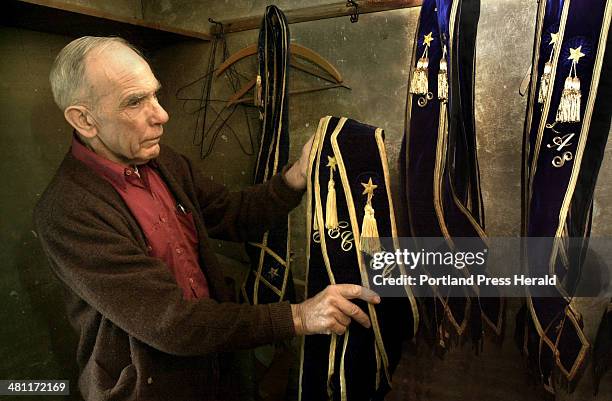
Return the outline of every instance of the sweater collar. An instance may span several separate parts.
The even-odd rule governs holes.
[[[84,145],[74,132],[71,149],[71,155],[80,161],[95,172],[96,174],[109,181],[116,187],[125,190],[129,179],[133,179],[139,170],[130,167],[126,167],[120,164],[107,159],[95,153]],[[158,167],[157,162],[153,160],[147,163],[156,168]]]

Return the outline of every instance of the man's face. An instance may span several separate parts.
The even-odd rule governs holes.
[[[159,142],[163,132],[163,126],[169,118],[167,113],[158,102],[157,95],[160,85],[146,62],[130,48],[120,44],[114,44],[107,48],[89,55],[87,59],[86,81],[93,99],[93,116],[97,134],[90,142],[95,152],[111,160],[125,165],[142,164],[158,156],[160,150]]]

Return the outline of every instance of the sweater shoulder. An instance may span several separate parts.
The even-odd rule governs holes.
[[[188,158],[166,145],[162,145],[161,148],[160,154],[156,160],[159,166],[160,164],[163,168],[171,178],[177,182],[183,187],[190,184],[193,178],[192,162]]]
[[[69,158],[67,155],[58,168],[53,177],[43,192],[34,209],[34,219],[37,224],[50,215],[55,213],[59,213],[71,207],[82,205],[80,201],[85,196],[83,192],[72,178],[69,165]]]
[[[108,200],[118,199],[119,195],[115,191],[110,184],[80,162],[67,154],[35,206],[33,215],[35,226],[39,229],[44,226],[55,225],[63,221],[69,221],[71,217],[79,215],[91,215],[113,204]]]
[[[163,164],[167,167],[172,168],[182,168],[180,169],[188,168],[188,160],[187,158],[170,147],[166,145],[161,145],[160,153],[156,161]]]

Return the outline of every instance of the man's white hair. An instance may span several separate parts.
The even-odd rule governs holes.
[[[124,39],[119,37],[103,37],[85,36],[74,40],[64,47],[57,56],[52,66],[49,78],[53,95],[55,102],[62,111],[71,106],[85,100],[85,97],[92,95],[83,90],[85,86],[85,76],[86,56],[93,50],[102,50],[107,47],[114,44],[122,44],[132,49],[138,54],[142,56],[140,52],[132,45]]]

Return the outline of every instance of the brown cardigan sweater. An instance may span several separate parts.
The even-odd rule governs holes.
[[[267,229],[276,222],[286,219],[287,213],[299,203],[303,192],[293,191],[279,174],[265,184],[234,193],[199,174],[187,159],[164,146],[154,162],[176,200],[193,213],[199,237],[200,265],[209,283],[212,299],[185,300],[167,266],[158,259],[147,256],[147,244],[139,225],[122,199],[110,184],[68,153],[35,209],[35,224],[52,269],[69,290],[67,302],[69,318],[80,335],[77,357],[80,372],[79,386],[85,400],[161,400],[186,401],[226,399],[226,392],[218,388],[218,352],[247,348],[289,338],[295,334],[289,302],[256,306],[232,303],[225,287],[221,268],[209,243],[208,237],[237,241],[243,241]]]

